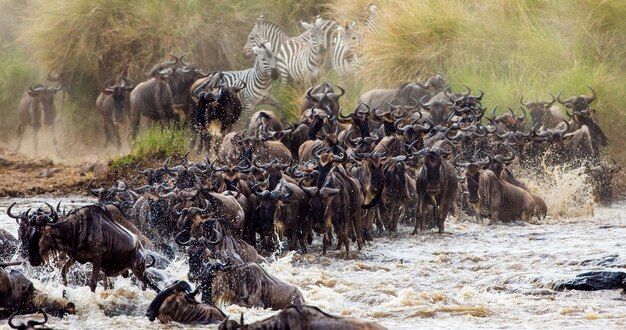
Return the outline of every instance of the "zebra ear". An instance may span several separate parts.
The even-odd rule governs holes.
[[[300,21],[301,24],[304,28],[308,30],[312,28],[313,26],[309,23],[302,21]]]

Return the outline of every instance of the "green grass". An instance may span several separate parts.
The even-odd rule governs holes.
[[[185,130],[172,130],[156,127],[139,134],[135,147],[129,154],[115,159],[110,164],[111,170],[119,170],[133,168],[141,162],[146,162],[161,161],[170,157],[175,158],[180,158],[189,150],[191,134]]]

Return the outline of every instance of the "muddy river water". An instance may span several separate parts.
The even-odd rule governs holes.
[[[409,227],[402,227],[397,237],[382,236],[359,252],[354,252],[348,259],[333,250],[324,258],[318,249],[307,255],[284,253],[265,266],[268,271],[283,280],[298,286],[303,293],[307,302],[333,314],[375,321],[391,329],[438,328],[626,328],[626,297],[620,290],[591,292],[575,291],[553,292],[554,284],[589,270],[623,270],[626,265],[626,203],[617,203],[610,207],[595,207],[573,203],[563,206],[563,188],[553,187],[543,192],[549,205],[557,213],[538,224],[517,223],[509,224],[480,225],[468,218],[449,219],[444,236],[431,232],[411,237]],[[105,291],[99,286],[95,294],[90,292],[88,287],[62,287],[58,271],[50,268],[45,270],[24,270],[40,290],[60,296],[65,289],[67,297],[76,304],[77,314],[68,316],[63,319],[51,318],[48,324],[56,329],[102,329],[177,328],[181,325],[151,324],[144,314],[155,293],[150,290],[143,292],[128,279],[118,278],[112,291]],[[16,234],[16,222],[6,216],[6,208],[14,201],[18,202],[16,211],[42,206],[43,200],[56,203],[59,199],[49,200],[37,198],[25,200],[0,199],[0,226]],[[238,318],[242,311],[247,322],[262,319],[276,313],[270,310],[249,309],[236,306],[221,306],[226,313]],[[184,258],[177,257],[167,270],[174,279],[186,279],[187,264]],[[65,198],[62,205],[76,206],[91,202],[90,200]],[[618,254],[610,268],[595,261]],[[8,328],[3,320],[0,329]]]

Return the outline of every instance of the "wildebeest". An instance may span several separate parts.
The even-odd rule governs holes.
[[[366,104],[373,109],[377,108],[384,111],[390,111],[389,105],[408,105],[415,106],[419,105],[420,101],[427,102],[431,96],[443,91],[446,87],[445,76],[438,74],[428,78],[426,85],[419,82],[409,83],[405,83],[396,88],[388,89],[373,89],[362,94],[359,98],[358,103]],[[430,93],[428,89],[433,89],[434,93]]]
[[[28,239],[28,258],[31,266],[39,266],[53,254],[65,251],[69,258],[63,267],[61,273],[63,284],[67,285],[66,275],[70,267],[77,261],[82,264],[89,262],[93,264],[90,286],[91,291],[95,292],[100,270],[104,272],[105,276],[117,276],[123,273],[127,274],[129,268],[142,283],[142,290],[146,289],[146,281],[143,276],[146,265],[146,260],[142,246],[137,237],[114,220],[109,212],[96,205],[85,206],[62,217],[64,221],[59,221],[60,217],[49,204],[50,213],[45,213],[41,210],[30,216],[27,233]]]
[[[446,140],[453,148],[451,151],[446,150],[439,147],[424,148],[417,152],[416,156],[424,157],[423,163],[417,174],[417,179],[416,186],[418,197],[418,206],[413,234],[416,234],[418,230],[423,230],[425,224],[427,205],[432,206],[439,233],[444,233],[444,223],[450,209],[454,206],[458,188],[458,184],[454,168],[445,160],[449,155],[455,151],[453,145],[447,140]]]
[[[320,156],[320,175],[314,187],[301,187],[309,198],[309,208],[308,213],[314,231],[324,235],[323,242],[323,254],[325,255],[328,248],[332,242],[332,232],[334,227],[338,237],[337,251],[344,244],[348,255],[350,237],[355,236],[358,248],[361,249],[362,243],[362,207],[364,197],[359,182],[348,174],[343,166],[335,163],[345,162],[348,158],[344,152],[340,157],[329,152]]]
[[[465,178],[470,202],[474,208],[477,221],[482,222],[482,214],[489,214],[489,218],[495,221],[512,221],[520,219],[524,221],[529,222],[531,218],[536,212],[536,206],[534,198],[527,192],[523,189],[503,181],[499,178],[490,170],[483,170],[483,166],[487,164],[489,160],[484,160],[476,163],[458,162],[461,155],[455,156],[454,165],[465,168]]]
[[[359,320],[352,318],[343,318],[325,313],[317,307],[305,305],[292,305],[272,317],[250,324],[243,324],[243,314],[239,323],[233,320],[228,319],[218,327],[221,330],[261,330],[280,329],[303,330],[322,330],[331,329],[354,330],[384,330],[385,328],[374,322]]]
[[[25,277],[21,271],[14,269],[7,270],[3,267],[0,267],[0,307],[6,311],[11,312],[29,313],[40,309],[44,309],[49,313],[56,316],[61,316],[66,313],[75,314],[75,308],[74,304],[62,298],[52,297],[34,288],[33,284],[29,279]]]
[[[50,330],[50,328],[44,327],[37,327],[42,326],[48,321],[48,316],[46,312],[42,310],[37,311],[42,314],[44,318],[43,321],[30,320],[25,324],[20,322],[19,324],[14,324],[13,318],[18,314],[14,313],[9,317],[8,324],[11,328],[21,330]]]
[[[181,237],[185,232],[177,233],[176,241],[179,245],[186,246],[193,245],[197,251],[200,246],[202,254],[211,259],[220,259],[218,260],[229,259],[247,263],[251,262],[260,263],[265,262],[265,258],[259,255],[256,250],[242,239],[235,235],[231,225],[224,220],[214,218],[204,221],[200,226],[200,230],[186,242],[181,241]],[[203,269],[196,269],[195,272],[198,273]],[[190,261],[190,272],[192,267]]]
[[[136,85],[130,95],[130,121],[129,142],[133,145],[139,129],[140,121],[142,115],[154,121],[162,121],[162,124],[168,127],[171,120],[175,119],[176,115],[173,110],[173,98],[172,93],[167,81],[167,77],[173,73],[173,69],[170,66],[177,63],[177,59],[155,65],[147,76],[152,78]]]
[[[171,74],[167,76],[167,81],[172,94],[172,105],[173,109],[181,112],[185,117],[185,123],[190,124],[193,122],[194,116],[193,110],[194,106],[194,102],[189,92],[192,85],[197,79],[209,76],[209,73],[204,73],[197,69],[190,63],[189,63],[184,60],[185,54],[179,57],[172,55],[182,66],[174,70]]]
[[[54,123],[56,116],[56,108],[54,104],[54,95],[63,88],[59,87],[57,88],[51,87],[46,88],[44,85],[39,84],[38,85],[29,87],[28,91],[24,93],[20,101],[18,108],[20,119],[20,124],[17,131],[17,136],[18,142],[15,150],[19,151],[23,135],[27,126],[32,126],[33,130],[33,142],[34,150],[37,151],[38,147],[38,132],[43,123],[49,130],[52,136],[52,140],[58,154],[59,151],[54,130]]]
[[[150,321],[157,319],[162,323],[178,322],[184,324],[210,324],[223,321],[227,316],[219,309],[213,306],[199,303],[195,300],[195,296],[199,291],[199,287],[193,292],[190,285],[184,281],[176,281],[175,283],[160,292],[153,300],[149,306],[146,315]]]
[[[221,136],[225,136],[237,122],[241,116],[242,108],[242,103],[238,96],[239,91],[246,87],[230,86],[226,86],[222,84],[213,89],[206,90],[203,83],[195,89],[192,93],[197,100],[197,104],[195,112],[194,125],[200,136],[200,146],[197,151],[200,152],[204,149],[208,152],[210,148],[211,136],[209,130],[209,125],[216,120],[219,124]],[[206,85],[211,81],[207,80]]]
[[[283,309],[293,304],[304,304],[304,299],[299,289],[295,286],[284,282],[266,272],[261,266],[255,263],[233,264],[224,264],[220,262],[208,263],[200,278],[202,288],[202,302],[210,304],[218,303],[235,304],[245,307],[269,308],[277,310]]]
[[[105,137],[105,148],[110,142],[115,144],[118,149],[121,147],[121,141],[118,126],[124,119],[124,115],[129,115],[129,100],[128,95],[134,87],[134,83],[125,77],[121,77],[121,84],[115,84],[113,80],[106,81],[103,88],[96,101],[96,106],[103,116]]]
[[[345,94],[345,90],[341,87],[337,85],[336,86],[342,93],[335,93],[329,81],[325,80],[322,84],[309,88],[302,98],[301,109],[301,115],[307,110],[315,107],[318,109],[323,110],[332,116],[338,116],[340,111],[339,98]]]
[[[555,128],[558,124],[562,122],[566,119],[561,109],[556,106],[553,106],[556,101],[555,97],[553,95],[551,101],[536,101],[524,102],[523,95],[520,99],[520,104],[525,107],[530,111],[530,115],[533,121],[533,125],[543,126],[549,129]]]

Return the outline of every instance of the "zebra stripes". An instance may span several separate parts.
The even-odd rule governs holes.
[[[281,74],[281,81],[284,85],[289,77],[296,82],[309,81],[316,78],[324,65],[324,50],[329,49],[332,36],[336,33],[335,29],[336,25],[335,21],[323,20],[319,16],[313,24],[301,22],[306,31],[297,36],[290,37],[282,27],[274,23],[267,21],[262,17],[257,19],[253,28],[249,34],[244,50],[244,55],[247,56],[251,55],[251,47],[264,40],[270,41],[272,47],[272,51],[276,56],[277,64]]]
[[[337,29],[337,34],[333,40],[331,56],[331,64],[333,69],[342,77],[354,76],[355,80],[359,76],[361,66],[357,51],[357,47],[362,41],[362,36],[359,32],[356,22],[351,22],[344,27],[338,26]]]
[[[279,108],[280,104],[270,95],[272,88],[272,80],[277,78],[275,58],[271,50],[271,46],[268,42],[260,44],[260,47],[252,46],[251,48],[256,57],[253,67],[245,70],[235,71],[227,71],[222,73],[222,82],[228,86],[241,86],[241,82],[245,83],[245,87],[239,92],[239,96],[242,102],[244,113],[249,116],[256,105],[262,102],[267,102]]]
[[[304,82],[306,86],[310,85],[312,81],[316,80],[320,74],[323,63],[323,36],[321,28],[321,19],[317,19],[315,23],[311,24],[304,22],[301,24],[307,29],[308,35],[308,40],[304,41],[291,39],[287,40],[281,47],[279,53],[280,55],[277,60],[277,66],[280,73],[282,85],[286,85],[289,77],[295,82]]]

